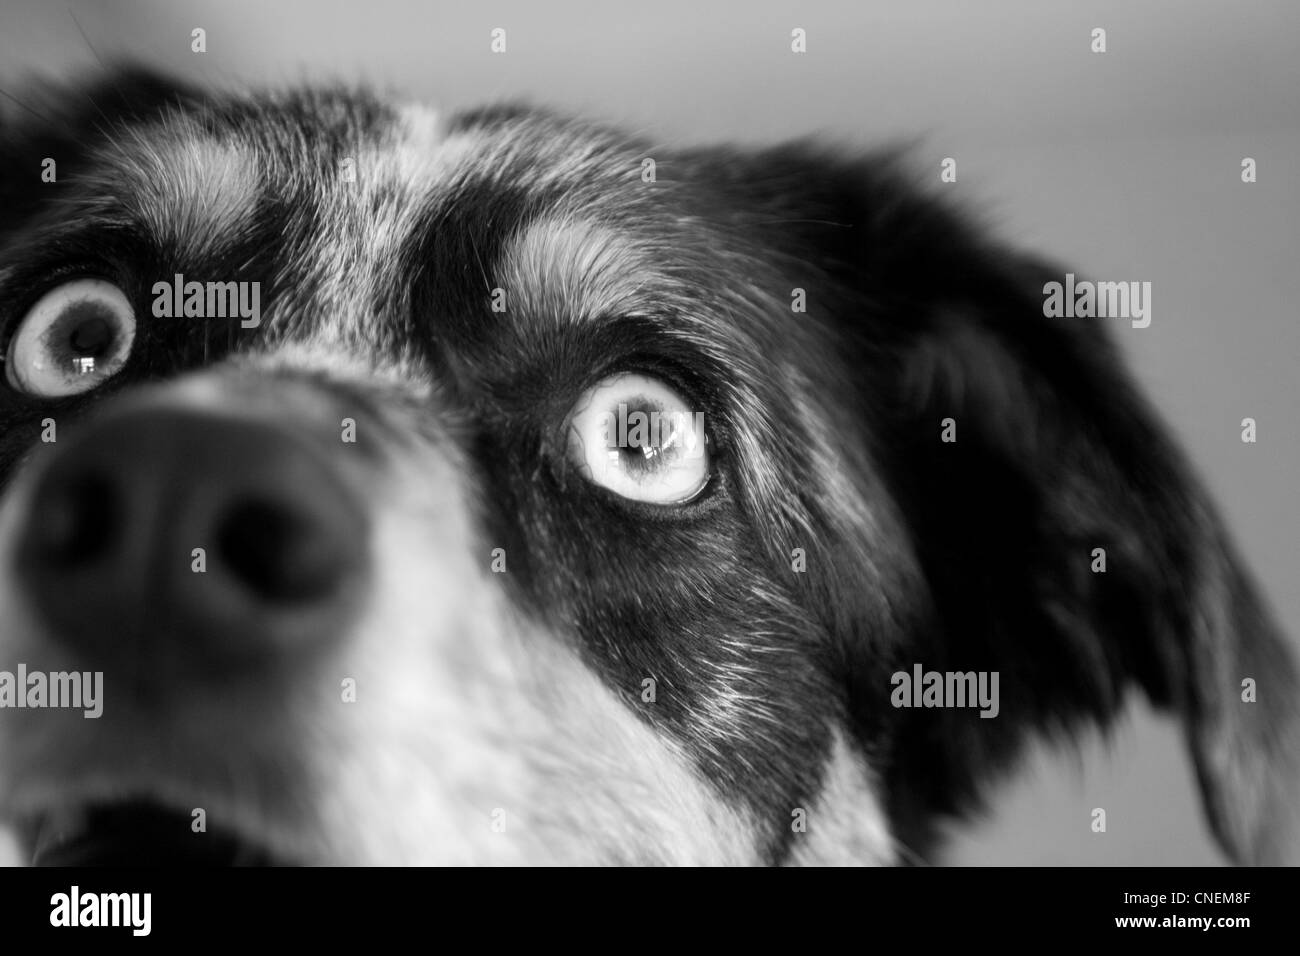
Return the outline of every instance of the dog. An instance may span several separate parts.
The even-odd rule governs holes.
[[[0,670],[12,675],[0,715],[0,814],[35,864],[905,864],[933,860],[947,824],[979,808],[1029,744],[1109,725],[1135,693],[1182,720],[1212,832],[1235,863],[1293,860],[1300,838],[1296,665],[1204,490],[1123,367],[1109,320],[1046,313],[1043,293],[1064,271],[1003,247],[915,181],[903,152],[853,153],[814,144],[662,150],[614,128],[509,104],[449,116],[349,88],[322,86],[246,94],[203,91],[131,66],[86,82],[21,99],[3,123],[0,242],[5,378],[0,394]]]

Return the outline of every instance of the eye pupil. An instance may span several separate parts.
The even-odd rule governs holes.
[[[73,328],[69,337],[69,344],[74,353],[79,356],[98,357],[105,355],[113,339],[113,327],[101,314],[93,314],[81,318]]]

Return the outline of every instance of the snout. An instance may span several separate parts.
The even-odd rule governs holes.
[[[277,657],[337,639],[356,613],[367,571],[367,511],[324,445],[303,434],[301,422],[281,423],[269,415],[225,414],[208,409],[176,407],[161,401],[138,403],[84,425],[57,448],[38,473],[17,539],[15,573],[48,638],[90,665],[141,661],[160,678],[168,672],[200,674],[205,679],[267,664]]]
[[[0,501],[0,607],[10,615],[0,633],[0,669],[80,677],[97,690],[98,716],[68,694],[4,712],[0,724],[0,826],[11,827],[24,854],[37,865],[452,864],[730,860],[749,853],[749,826],[739,816],[714,814],[718,795],[698,779],[679,749],[650,727],[579,657],[567,634],[526,613],[490,557],[505,541],[486,530],[472,467],[432,407],[413,414],[416,395],[378,383],[230,369],[108,397],[95,417],[59,425],[58,443],[37,448]],[[590,819],[620,821],[617,840],[590,838]],[[344,441],[339,422],[361,422]]]

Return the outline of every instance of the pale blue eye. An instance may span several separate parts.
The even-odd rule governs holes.
[[[712,472],[703,410],[692,408],[676,391],[660,380],[633,373],[618,373],[593,386],[575,405],[569,419],[567,452],[572,463],[590,480],[628,499],[655,504],[678,504],[691,500],[704,489]]]
[[[134,312],[128,299],[118,287],[104,280],[83,278],[63,283],[44,295],[26,314],[10,342],[5,358],[7,382],[16,390],[40,397],[61,397],[87,392],[118,372],[128,359],[135,334]]]

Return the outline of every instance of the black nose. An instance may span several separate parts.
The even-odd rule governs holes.
[[[328,451],[313,446],[287,425],[181,409],[142,407],[96,421],[55,452],[39,474],[16,552],[16,570],[39,618],[53,636],[86,657],[110,661],[127,652],[199,669],[236,665],[333,637],[351,620],[366,567],[367,519],[363,503],[342,477]]]

